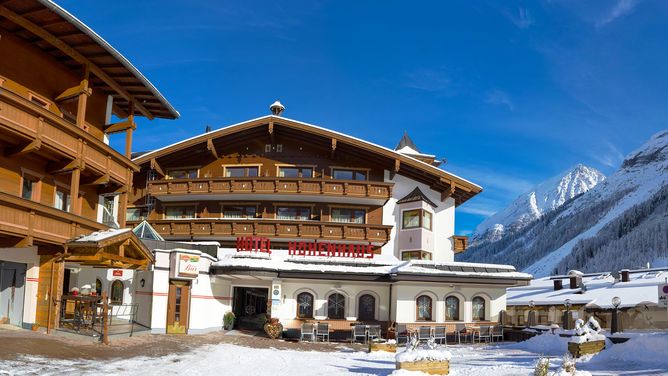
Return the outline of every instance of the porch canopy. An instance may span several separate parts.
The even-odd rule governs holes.
[[[62,255],[62,260],[67,262],[78,263],[84,266],[125,269],[147,269],[149,264],[155,261],[152,253],[135,234],[131,229],[126,228],[122,229],[112,229],[94,232],[90,234],[77,237],[70,240],[65,244],[65,251]]]

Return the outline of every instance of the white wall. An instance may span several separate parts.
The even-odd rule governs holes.
[[[23,248],[0,248],[0,259],[7,261],[19,263],[23,263],[27,265],[26,280],[24,291],[24,302],[23,315],[22,319],[24,327],[28,327],[35,323],[37,301],[39,270],[39,257],[37,253],[37,246]]]
[[[429,186],[396,173],[393,179],[389,178],[389,171],[385,170],[385,181],[394,183],[392,194],[392,198],[390,198],[383,208],[383,224],[394,226],[390,235],[390,241],[382,247],[383,254],[394,255],[399,259],[401,256],[401,251],[397,235],[401,228],[401,208],[395,203],[400,199],[404,197],[417,187],[434,203],[438,205],[436,208],[432,208],[433,216],[433,223],[434,249],[433,260],[439,262],[452,262],[454,259],[454,254],[452,238],[454,234],[455,225],[455,203],[453,198],[447,198],[443,203],[440,199],[440,193],[429,188]]]

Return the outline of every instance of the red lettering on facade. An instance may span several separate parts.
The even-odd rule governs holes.
[[[288,255],[293,256],[326,257],[368,258],[369,259],[374,258],[373,245],[320,242],[312,241],[308,242],[296,241],[288,241]],[[255,252],[271,254],[270,239],[261,237],[254,237],[237,237],[236,242],[237,252]]]
[[[236,244],[237,252],[255,252],[271,254],[271,250],[270,239],[266,238],[250,236],[251,237],[237,237]]]

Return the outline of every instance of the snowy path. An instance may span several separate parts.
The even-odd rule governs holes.
[[[252,376],[259,375],[288,375],[292,376],[313,375],[390,375],[394,370],[394,354],[355,352],[338,348],[332,344],[332,352],[324,352],[249,348],[230,344],[207,345],[188,353],[154,358],[140,357],[99,362],[83,360],[57,360],[39,357],[24,357],[14,361],[0,362],[0,374],[21,375],[37,374],[44,375],[78,374],[83,375],[174,375],[178,374],[203,375],[219,374]],[[552,372],[560,365],[559,359],[565,348],[564,339],[557,336],[541,336],[518,344],[459,346],[448,346],[453,355],[450,375],[459,376],[487,375],[500,376],[532,375],[534,365],[540,353],[552,356]],[[643,342],[618,345],[588,361],[578,363],[578,369],[590,371],[594,375],[668,375],[668,346],[668,335],[651,337]]]

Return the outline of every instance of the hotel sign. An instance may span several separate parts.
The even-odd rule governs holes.
[[[297,241],[299,242],[288,242],[288,254],[293,256],[334,257],[359,258],[365,258],[370,259],[374,257],[373,245],[320,242],[313,241],[309,242]],[[248,237],[237,237],[236,242],[237,252],[254,252],[271,254],[270,244],[270,239],[262,237],[250,236]]]
[[[658,286],[658,304],[659,306],[664,308],[668,308],[668,284],[661,284],[659,285]]]
[[[271,254],[270,243],[270,239],[262,237],[252,236],[245,237],[237,237],[236,244],[237,252],[255,252]]]
[[[177,259],[177,276],[180,277],[193,278],[197,278],[199,271],[200,255],[195,255],[180,253],[176,255]]]

